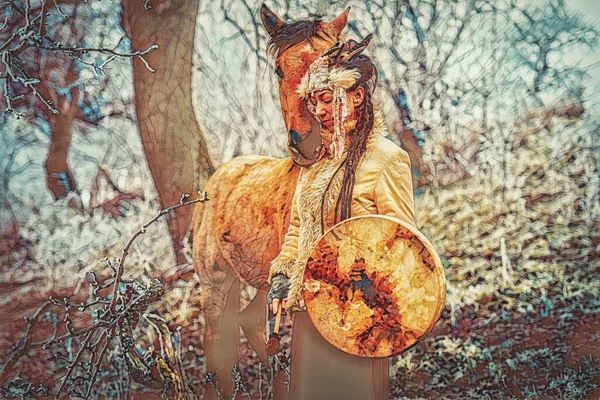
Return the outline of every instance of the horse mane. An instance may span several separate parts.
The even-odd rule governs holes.
[[[314,20],[303,20],[285,24],[278,29],[272,34],[268,43],[268,53],[270,57],[275,58],[280,54],[284,52],[291,47],[305,40],[312,44],[312,39],[316,37],[327,39],[317,28],[322,22],[319,18]]]

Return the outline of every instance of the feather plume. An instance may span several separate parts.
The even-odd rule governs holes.
[[[347,89],[353,86],[360,77],[360,73],[355,69],[334,68],[329,75],[329,83]]]

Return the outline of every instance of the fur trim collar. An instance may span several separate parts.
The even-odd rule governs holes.
[[[341,160],[330,158],[319,162],[302,172],[296,191],[294,200],[297,207],[300,223],[298,238],[298,257],[291,271],[290,289],[288,295],[287,308],[295,310],[305,309],[303,300],[301,295],[303,278],[305,266],[314,246],[321,235],[321,207],[323,203],[323,215],[325,219],[334,208],[342,185],[343,171],[340,166],[345,159],[345,155]]]

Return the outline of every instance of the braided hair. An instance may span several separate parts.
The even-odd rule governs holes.
[[[354,59],[347,61],[344,66],[346,68],[355,68],[360,72],[361,76],[353,86],[347,91],[352,92],[361,86],[364,90],[364,98],[361,104],[355,108],[355,114],[357,121],[356,128],[351,136],[345,163],[344,173],[342,181],[342,185],[335,209],[335,224],[351,217],[351,210],[352,196],[356,178],[356,170],[359,163],[366,150],[367,142],[374,125],[373,93],[376,86],[377,76],[377,70],[370,58],[364,55],[360,55]]]

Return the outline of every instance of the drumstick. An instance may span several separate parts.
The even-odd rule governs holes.
[[[269,335],[269,339],[266,345],[267,354],[270,356],[274,356],[279,350],[280,343],[279,336],[279,332],[281,319],[282,309],[282,302],[279,302],[275,319],[275,323],[273,332]]]

